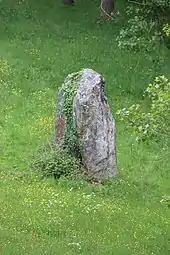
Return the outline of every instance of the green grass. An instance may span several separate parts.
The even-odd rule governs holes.
[[[79,182],[79,184],[71,183],[63,180],[57,185],[51,181],[41,181],[33,177],[28,179],[21,176],[9,177],[5,175],[1,179],[1,206],[0,219],[1,217],[0,237],[3,254],[70,254],[168,254],[169,222],[169,209],[159,204],[159,201],[147,204],[141,196],[137,186],[124,180],[117,180],[114,184],[109,187],[109,184],[103,188],[99,186],[93,187]],[[140,197],[135,197],[138,193]]]
[[[154,77],[163,74],[169,76],[170,52],[162,45],[159,50],[148,53],[134,53],[122,51],[117,48],[116,37],[122,25],[126,24],[126,17],[124,13],[125,4],[122,0],[118,5],[121,15],[112,23],[102,22],[99,17],[98,1],[77,0],[77,5],[71,8],[63,5],[58,1],[25,1],[7,0],[0,3],[0,80],[0,191],[0,254],[6,255],[33,254],[71,254],[129,255],[168,255],[170,251],[170,210],[166,204],[160,202],[163,196],[170,196],[170,160],[167,155],[168,148],[165,142],[142,144],[136,144],[135,139],[125,130],[125,126],[117,122],[117,146],[119,178],[104,185],[92,185],[79,181],[70,181],[62,180],[56,183],[52,180],[42,180],[29,172],[29,166],[31,155],[41,143],[47,140],[52,134],[58,88],[68,73],[77,71],[82,68],[92,68],[104,75],[106,80],[107,92],[113,115],[116,110],[129,104],[141,100],[142,92]]]

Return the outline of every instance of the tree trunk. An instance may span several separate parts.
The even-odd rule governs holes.
[[[64,4],[73,5],[74,4],[74,0],[62,0]]]
[[[106,19],[112,19],[111,14],[114,10],[115,7],[114,0],[101,0],[100,8],[101,12],[101,15]]]

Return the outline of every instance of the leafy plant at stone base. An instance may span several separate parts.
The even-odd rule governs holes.
[[[124,108],[118,111],[117,114],[121,121],[125,121],[127,123],[127,127],[131,130],[133,134],[135,134],[137,141],[148,141],[153,138],[160,139],[160,135],[166,138],[170,137],[170,83],[168,79],[164,76],[160,76],[155,78],[154,82],[149,84],[147,88],[144,93],[144,98],[149,99],[150,103],[148,112],[145,112],[140,104],[134,104],[128,108]]]
[[[56,146],[53,142],[48,142],[50,143],[45,144],[39,148],[36,152],[33,157],[31,168],[36,171],[40,172],[45,177],[53,177],[56,179],[63,177],[76,179],[80,174],[80,164],[79,160],[69,154],[69,152],[65,149]]]

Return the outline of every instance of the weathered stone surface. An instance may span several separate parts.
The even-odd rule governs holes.
[[[104,88],[104,80],[102,76],[96,72],[90,69],[84,69],[77,90],[76,98],[75,96],[74,101],[74,110],[77,133],[80,140],[81,148],[81,152],[83,163],[87,171],[89,177],[96,179],[106,179],[115,176],[117,172],[116,159],[116,138],[115,123],[108,104],[107,101]]]
[[[86,171],[87,175],[90,179],[101,180],[107,179],[113,177],[117,174],[116,153],[116,136],[115,123],[108,104],[105,92],[105,85],[103,77],[96,72],[90,69],[85,69],[79,72],[78,79],[75,80],[74,86],[76,90],[73,100],[72,106],[73,108],[72,117],[76,134],[77,134],[78,143],[83,165]],[[60,90],[56,122],[56,141],[58,144],[62,144],[65,132],[65,125],[62,124],[67,122],[67,117],[63,114],[64,102],[64,95]],[[73,82],[73,76],[68,76],[64,82],[63,87],[69,87]]]

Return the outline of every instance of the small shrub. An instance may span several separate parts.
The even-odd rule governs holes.
[[[37,152],[33,159],[32,167],[37,171],[38,171],[42,172],[43,176],[48,177],[55,177],[53,178],[58,179],[61,177],[67,177],[72,178],[78,176],[80,167],[80,163],[77,159],[72,156],[65,150],[54,145],[49,143],[50,144],[41,147]]]
[[[165,43],[170,50],[170,24],[166,23],[167,24],[163,24],[162,31]]]
[[[150,103],[148,112],[143,111],[142,106],[138,104],[134,104],[128,108],[124,108],[118,111],[117,114],[122,121],[126,121],[128,123],[127,127],[131,129],[136,136],[137,141],[138,140],[146,141],[153,137],[157,137],[157,138],[161,135],[168,137],[170,137],[170,83],[165,76],[159,76],[161,77],[156,77],[153,83],[149,84],[145,92],[144,91],[144,96],[150,100]]]
[[[149,51],[157,46],[157,41],[159,41],[159,37],[156,28],[156,24],[155,22],[151,20],[147,20],[144,16],[141,15],[140,10],[139,8],[135,8],[129,7],[127,10],[127,16],[129,16],[129,19],[126,26],[120,30],[119,36],[117,37],[118,47],[122,49],[126,49],[136,51],[142,50]]]
[[[165,36],[170,37],[170,26],[167,22],[165,25],[164,23],[162,30]]]
[[[142,15],[148,18],[156,20],[160,22],[162,22],[162,20],[168,17],[170,13],[170,1],[168,0],[139,0],[136,2],[135,0],[134,3],[135,7],[137,3],[138,7],[139,5],[140,12]],[[133,0],[130,2],[133,3]]]

